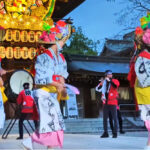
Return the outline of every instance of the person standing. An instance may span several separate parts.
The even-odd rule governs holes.
[[[19,94],[17,99],[17,103],[21,109],[21,112],[18,113],[21,113],[19,119],[19,137],[16,139],[20,140],[18,139],[23,139],[23,124],[24,120],[33,119],[36,119],[34,120],[35,128],[36,129],[38,128],[38,115],[35,114],[37,114],[36,107],[34,102],[32,90],[31,92],[29,83],[24,83],[23,86],[24,90],[22,90]],[[35,118],[33,118],[33,114],[35,113],[34,117],[36,115],[37,117]]]
[[[123,123],[122,116],[120,110],[119,105],[117,105],[117,117],[119,125],[119,130],[120,134],[125,134],[125,131],[123,131]],[[96,86],[96,89],[94,89],[98,92],[102,92],[102,87],[104,80],[105,79],[101,79],[100,81],[99,79],[100,83]],[[114,129],[112,114],[111,116],[111,112],[109,112],[109,121],[110,127],[112,131],[112,134]]]
[[[23,141],[23,144],[25,148],[33,150],[33,142],[41,144],[45,146],[47,146],[47,148],[58,147],[62,147],[63,145],[63,136],[65,127],[58,100],[57,99],[60,94],[64,97],[67,96],[65,85],[65,80],[68,76],[67,67],[66,61],[64,57],[60,52],[61,51],[64,44],[64,41],[60,40],[54,44],[49,47],[44,53],[39,55],[37,58],[35,65],[35,83],[37,88],[34,92],[34,98],[37,104],[39,112],[39,119],[40,117],[39,124],[39,129],[38,131],[33,133],[33,135],[29,138]]]
[[[119,130],[120,134],[125,134],[125,131],[123,129],[123,122],[122,117],[119,106],[117,104],[117,115],[119,126]],[[109,113],[109,119],[110,127],[113,133],[113,127],[114,129],[113,125],[113,121],[111,113]]]
[[[113,138],[117,138],[117,109],[118,101],[117,99],[118,95],[117,88],[118,88],[120,84],[118,80],[116,79],[111,78],[113,77],[112,72],[111,70],[106,70],[105,73],[105,80],[103,82],[102,89],[101,87],[102,95],[101,100],[102,100],[104,105],[103,106],[103,122],[104,132],[101,137],[101,138],[105,138],[109,137],[108,131],[107,122],[109,115],[109,113],[111,113],[114,124],[113,133]]]

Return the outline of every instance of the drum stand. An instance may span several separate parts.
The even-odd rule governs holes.
[[[3,134],[2,135],[2,139],[6,139],[8,135],[12,129],[17,119],[17,117],[15,114],[15,119],[11,119],[11,120],[8,125]],[[23,122],[23,126],[29,135],[30,137],[30,133],[26,127],[24,123]],[[34,129],[28,119],[27,121],[32,130],[33,132],[34,130]],[[10,103],[13,109],[15,110],[15,107]]]

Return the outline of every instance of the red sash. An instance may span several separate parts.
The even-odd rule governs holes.
[[[60,81],[60,75],[53,75],[52,77],[53,81],[58,82]],[[53,57],[52,53],[48,50],[47,50],[43,53],[46,53],[52,60],[53,58]],[[59,53],[61,54],[59,54],[63,61],[64,63],[65,59],[64,56],[62,55],[64,54]]]
[[[149,59],[150,59],[150,53],[146,51],[144,51],[140,53],[139,56]]]

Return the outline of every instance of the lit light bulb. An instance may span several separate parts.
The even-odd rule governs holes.
[[[26,26],[29,26],[30,24],[30,22],[26,22]]]
[[[27,8],[23,7],[23,11],[27,10],[25,9]]]
[[[19,21],[22,22],[23,20],[22,16],[21,18],[20,16]]]
[[[16,23],[13,21],[10,23],[13,25]]]
[[[42,27],[43,23],[42,22],[38,25],[41,27]]]
[[[5,20],[4,23],[5,24],[9,23]]]
[[[7,15],[5,19],[8,21],[10,20],[10,17],[8,16]]]
[[[18,17],[18,14],[16,13],[14,13],[12,17],[14,18],[14,19]]]
[[[32,22],[36,22],[36,18],[34,18],[36,17],[32,18]]]
[[[4,15],[0,13],[0,18],[4,17],[2,16]]]

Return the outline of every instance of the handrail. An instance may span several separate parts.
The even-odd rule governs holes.
[[[136,118],[137,118],[137,112],[139,112],[139,109],[138,111],[134,109],[128,109],[122,110],[121,111],[121,107],[126,106],[127,106],[131,108],[132,105],[132,107],[137,105],[133,104],[119,104],[120,112],[127,113],[133,113],[133,117]]]
[[[122,106],[137,106],[134,104],[119,104],[119,108]]]

